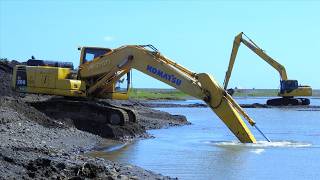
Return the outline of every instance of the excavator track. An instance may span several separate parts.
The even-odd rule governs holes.
[[[40,111],[44,113],[48,116],[61,122],[66,125],[70,125],[75,127],[80,130],[85,131],[107,138],[115,138],[121,136],[122,133],[125,133],[126,129],[130,128],[135,125],[131,117],[127,112],[131,112],[126,108],[118,107],[111,105],[108,103],[99,103],[99,101],[90,100],[86,99],[70,98],[65,98],[57,97],[45,101],[29,102],[29,104]]]
[[[310,100],[307,98],[274,98],[276,99],[271,99],[267,100],[267,105],[274,106],[289,106],[287,105],[295,106],[304,105],[308,105],[310,104]]]
[[[111,107],[118,109],[120,109],[124,111],[128,114],[129,118],[129,121],[132,122],[136,122],[137,120],[136,115],[137,113],[132,109],[121,106],[119,106],[105,102],[106,101],[99,101],[99,104],[105,105]]]
[[[118,125],[124,125],[129,122],[136,122],[136,117],[135,112],[127,108],[119,107],[112,105],[108,103],[101,103],[94,101],[90,101],[82,99],[79,100],[67,98],[53,98],[47,101],[35,102],[31,103],[32,106],[41,111],[52,117],[61,119],[66,118],[72,119],[74,121],[80,121],[86,123],[83,121],[91,121],[101,125],[105,124]]]

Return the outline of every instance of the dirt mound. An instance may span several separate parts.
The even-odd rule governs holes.
[[[0,178],[7,179],[82,179],[154,179],[173,179],[168,177],[157,174],[132,165],[115,163],[111,161],[96,158],[94,159],[80,155],[54,151],[46,148],[36,148],[25,150],[27,149],[13,147],[9,148],[4,148],[0,146]]]
[[[271,107],[265,104],[255,103],[252,104],[241,104],[239,105],[243,108],[269,108]]]
[[[29,106],[26,102],[19,98],[10,97],[6,96],[2,97],[0,95],[0,112],[1,110],[0,119],[0,123],[3,124],[10,122],[15,122],[24,119],[31,120],[46,127],[53,127],[55,128],[60,127],[66,127],[64,124],[48,117],[44,114],[40,112],[36,109],[31,106]]]
[[[107,173],[106,175],[106,167],[98,164],[94,162],[84,163],[84,165],[83,166],[79,165],[71,166],[63,162],[59,162],[45,158],[37,158],[37,159],[29,161],[29,162],[26,166],[27,174],[29,178],[42,178],[47,179],[45,178],[51,177],[54,179],[64,179],[68,177],[72,177],[69,179],[73,179],[98,178],[111,178],[116,174]]]
[[[167,103],[159,101],[149,102],[151,101],[147,102],[149,101],[144,101],[143,103],[142,101],[142,105],[146,107],[153,108],[207,108],[208,106],[206,104],[202,103],[183,104],[173,103]]]
[[[1,60],[0,63],[0,96],[16,96],[20,94],[18,93],[13,91],[11,87],[11,83],[13,67],[16,65],[20,64],[22,64],[17,61],[13,60],[14,61],[7,61]]]
[[[118,164],[107,160],[99,159],[94,159],[82,156],[81,153],[93,148],[97,144],[101,142],[102,138],[93,134],[77,129],[73,126],[58,119],[54,119],[39,111],[35,108],[29,105],[30,102],[25,102],[24,99],[9,97],[0,97],[0,135],[1,139],[0,148],[0,178],[8,179],[15,178],[19,179],[23,178],[26,179],[33,178],[38,179],[50,177],[54,179],[85,179],[89,178],[116,179],[171,179],[134,166],[123,164]],[[123,127],[112,127],[117,136],[121,136],[129,132],[130,135],[135,136],[140,133],[135,131],[143,128],[137,122],[135,125],[131,124]],[[113,128],[119,128],[122,130],[117,130]],[[135,126],[139,126],[136,130]]]

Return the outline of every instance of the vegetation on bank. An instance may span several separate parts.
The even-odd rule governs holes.
[[[249,97],[270,97],[277,96],[279,90],[277,89],[237,89],[233,96],[238,97],[248,96]],[[320,97],[320,90],[318,89],[314,89],[313,92],[313,97]]]
[[[178,90],[174,89],[151,89],[153,88],[148,89],[136,88],[132,88],[130,94],[130,98],[132,99],[136,99],[157,100],[182,100],[191,99],[194,98]],[[268,97],[277,96],[278,89],[237,89],[235,93],[234,92],[234,97]],[[320,97],[320,90],[314,90],[313,92],[313,96],[316,97]]]
[[[130,98],[133,99],[137,99],[156,100],[162,100],[160,99],[167,100],[183,100],[192,98],[192,97],[178,90],[174,89],[141,89],[135,88],[130,90]]]
[[[246,96],[253,97],[268,97],[277,96],[278,90],[276,89],[236,89],[234,95],[232,96],[239,97],[248,97]]]

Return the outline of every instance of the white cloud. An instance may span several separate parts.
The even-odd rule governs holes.
[[[115,38],[112,36],[106,36],[103,38],[104,40],[110,42],[108,41],[113,41]]]

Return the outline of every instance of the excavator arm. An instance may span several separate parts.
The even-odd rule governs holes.
[[[286,80],[288,79],[286,71],[283,65],[282,65],[268,55],[258,46],[249,38],[246,38],[249,40],[244,39],[243,36],[244,34],[244,36],[246,35],[242,32],[235,37],[229,63],[228,69],[225,76],[224,85],[224,89],[227,89],[229,81],[233,68],[238,51],[239,48],[242,42],[245,46],[246,46],[270,65],[279,72],[281,79],[282,80]]]
[[[206,103],[217,115],[240,141],[244,143],[255,143],[256,140],[245,123],[241,118],[240,114],[247,119],[250,124],[254,126],[255,123],[242,109],[218,84],[213,77],[205,73],[196,73],[192,72],[159,53],[152,45],[142,46],[133,45],[131,46],[124,46],[113,50],[101,56],[96,58],[92,61],[81,65],[79,71],[79,78],[88,84],[88,96],[95,96],[100,93],[103,93],[111,84],[119,79],[123,75],[133,69],[140,71],[181,91],[206,102]],[[92,79],[98,79],[98,81],[92,81]],[[152,50],[147,49],[147,47],[151,48]]]

